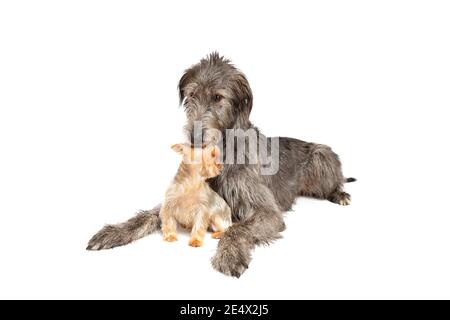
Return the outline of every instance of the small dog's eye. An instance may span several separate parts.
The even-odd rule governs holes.
[[[194,93],[192,92],[190,92],[189,95],[189,97],[192,97],[190,98],[194,97]]]
[[[214,100],[217,102],[221,101],[223,97],[220,95],[215,95]]]

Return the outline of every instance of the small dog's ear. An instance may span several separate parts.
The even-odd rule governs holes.
[[[172,150],[173,150],[178,153],[183,154],[184,150],[184,144],[175,144],[171,146]]]

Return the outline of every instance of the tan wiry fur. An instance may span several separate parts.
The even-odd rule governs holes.
[[[214,177],[220,174],[222,166],[218,161],[219,149],[215,146],[208,146],[204,148],[195,148],[182,144],[175,144],[172,149],[183,155],[183,160],[174,179],[165,194],[165,199],[161,208],[160,215],[162,225],[163,239],[166,241],[173,241],[177,240],[177,226],[178,224],[191,230],[191,238],[188,245],[195,247],[200,247],[203,243],[203,239],[208,228],[214,231],[213,237],[218,238],[231,224],[231,210],[225,201],[215,192],[210,187],[206,182],[206,179]]]

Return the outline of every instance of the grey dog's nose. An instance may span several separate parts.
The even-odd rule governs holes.
[[[204,135],[202,130],[197,131],[199,132],[192,132],[191,135],[191,145],[197,147],[201,147],[203,144],[203,137]]]

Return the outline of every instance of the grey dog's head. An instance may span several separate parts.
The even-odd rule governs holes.
[[[184,106],[187,118],[187,123],[185,127],[186,133],[192,144],[207,144],[211,142],[217,142],[219,131],[222,135],[226,129],[239,128],[245,129],[249,122],[249,115],[252,108],[252,92],[248,82],[244,74],[236,68],[225,58],[214,52],[203,59],[197,64],[186,70],[179,83],[179,91],[180,103]]]

